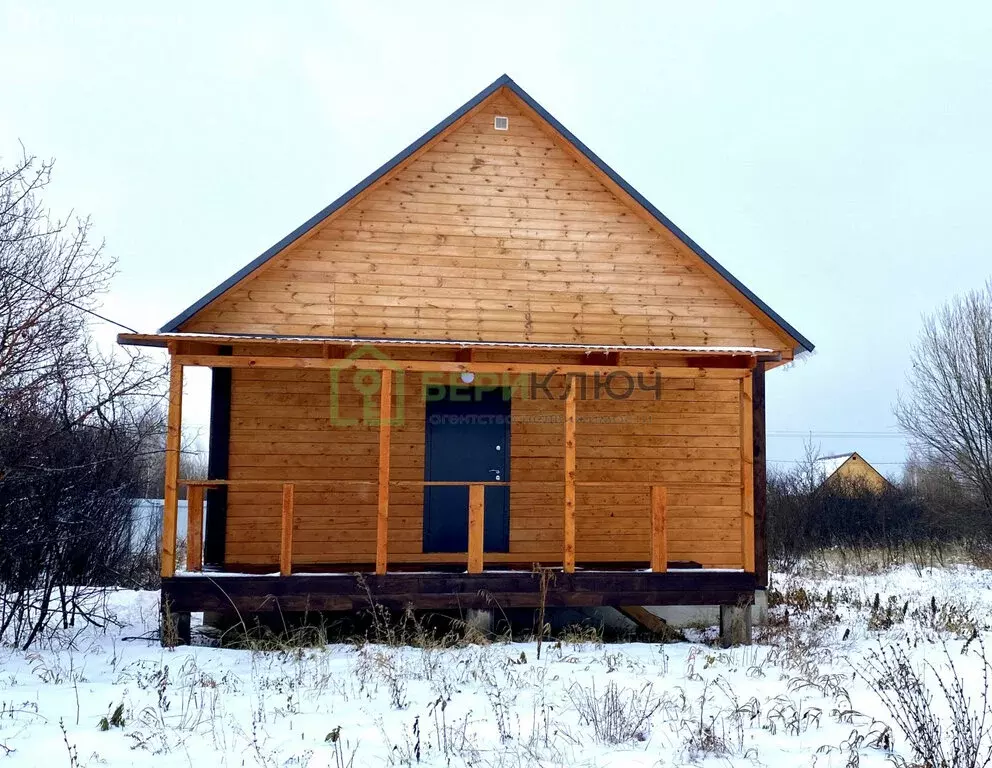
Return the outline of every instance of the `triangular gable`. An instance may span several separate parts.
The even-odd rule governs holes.
[[[834,478],[842,478],[848,475],[876,480],[879,486],[891,486],[890,481],[879,471],[856,452],[823,457],[816,460],[816,465],[821,474],[820,486],[824,486]]]
[[[604,185],[621,198],[625,196],[649,222],[666,233],[684,251],[699,259],[699,266],[717,281],[722,282],[727,293],[751,314],[785,340],[791,340],[790,346],[798,351],[813,349],[813,345],[735,278],[653,206],[508,77],[504,75],[411,145],[376,171],[172,320],[162,328],[163,334],[183,329],[195,316],[222,296],[243,283],[265,264],[326,224],[337,214],[341,215],[366,194],[371,194],[385,180],[421,156],[504,88],[503,93],[517,99],[524,111],[530,110],[573,151],[595,174],[599,174]]]

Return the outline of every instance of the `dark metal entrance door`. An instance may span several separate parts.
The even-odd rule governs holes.
[[[425,481],[509,481],[510,400],[509,390],[450,386],[432,394],[426,405]],[[466,552],[468,544],[468,486],[426,486],[424,494],[423,552]],[[485,492],[484,550],[490,552],[509,552],[509,487],[486,487]]]

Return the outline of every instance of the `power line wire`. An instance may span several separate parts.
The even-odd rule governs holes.
[[[767,462],[774,463],[801,464],[807,463],[808,460],[802,459],[794,459],[790,460],[782,459],[766,459]],[[894,465],[903,466],[909,463],[908,461],[872,461],[871,465]]]
[[[0,267],[0,271],[9,276],[48,296],[93,316],[103,321],[111,324],[133,333],[139,332],[125,324],[115,321],[96,312],[57,295],[40,286],[35,285],[30,281],[4,268]]]
[[[869,432],[855,431],[774,431],[769,430],[768,437],[790,438],[822,438],[826,439],[839,438],[889,439],[903,439],[907,437],[904,433],[880,431]]]
[[[894,429],[854,430],[841,429],[837,430],[808,429],[804,430],[790,429],[784,429],[780,430],[772,430],[777,433],[784,434],[832,434],[840,433],[847,434],[884,434],[893,435],[902,434],[902,430]]]

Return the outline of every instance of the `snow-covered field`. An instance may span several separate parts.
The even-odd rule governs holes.
[[[992,572],[961,565],[918,572],[909,566],[876,573],[804,577],[776,574],[773,582],[783,597],[755,646],[722,650],[707,642],[713,631],[695,632],[696,642],[655,644],[546,641],[539,658],[536,643],[506,643],[427,649],[368,644],[266,652],[199,647],[164,650],[155,642],[132,639],[151,630],[157,618],[157,593],[119,592],[112,598],[123,628],[82,631],[71,642],[55,637],[31,652],[0,649],[0,766],[450,766],[659,766],[701,762],[781,766],[882,766],[893,753],[912,762],[910,746],[881,701],[858,672],[880,647],[906,647],[914,665],[946,666],[945,645],[979,707],[983,682],[980,638],[992,649]]]

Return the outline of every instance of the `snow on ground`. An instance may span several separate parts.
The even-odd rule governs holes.
[[[451,648],[417,648],[370,644],[276,651],[231,650],[202,646],[164,650],[155,642],[132,639],[154,628],[158,593],[118,592],[112,598],[123,628],[77,632],[72,643],[55,636],[35,651],[0,650],[0,766],[474,766],[663,766],[693,763],[854,768],[888,765],[891,752],[911,760],[910,746],[877,696],[856,672],[879,647],[903,643],[915,664],[945,664],[944,643],[975,694],[981,694],[981,648],[973,634],[992,642],[992,572],[961,566],[918,571],[909,566],[872,573],[775,575],[780,602],[755,646],[723,650],[704,642],[604,644],[571,640],[545,642],[539,659],[536,643],[499,642]]]

